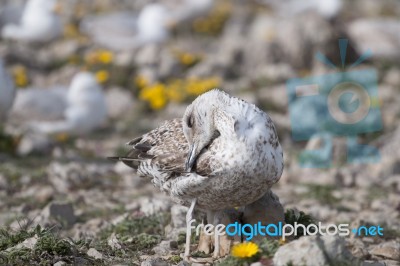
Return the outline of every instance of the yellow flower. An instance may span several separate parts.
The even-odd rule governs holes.
[[[104,70],[101,70],[97,71],[95,75],[98,82],[100,83],[104,83],[109,80],[109,75],[108,71]]]
[[[134,80],[135,85],[139,88],[141,89],[142,88],[148,86],[149,82],[146,77],[142,75],[138,75]]]
[[[113,58],[113,53],[109,51],[105,50],[100,50],[102,51],[99,51],[97,55],[98,59],[98,61],[104,64],[108,64],[112,62]]]
[[[12,70],[13,77],[14,79],[14,83],[19,87],[25,87],[28,83],[28,79],[25,66],[20,65],[16,65]]]
[[[161,109],[167,104],[167,100],[165,90],[165,85],[164,85],[160,83],[156,83],[155,85],[149,86],[146,87],[141,90],[139,95],[139,99],[149,102],[151,108],[155,110],[157,110]]]
[[[258,253],[259,252],[259,248],[258,245],[252,242],[246,242],[244,243],[236,244],[236,245],[232,247],[232,251],[231,252],[232,256],[239,258],[248,258],[252,257]]]
[[[280,238],[279,241],[279,245],[283,245],[288,241],[286,239]]]
[[[112,62],[113,58],[113,53],[107,50],[100,50],[96,51],[93,51],[89,53],[85,56],[85,59],[86,63],[91,65],[99,63],[104,64],[108,64]]]
[[[193,55],[189,53],[183,53],[180,57],[180,61],[183,65],[187,65],[188,66],[193,65],[196,61],[196,57]]]
[[[218,78],[199,79],[194,77],[192,78],[188,78],[186,86],[186,90],[188,94],[196,96],[201,94],[211,89],[218,87],[220,83]]]

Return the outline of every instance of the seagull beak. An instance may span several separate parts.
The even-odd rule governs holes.
[[[197,146],[195,143],[191,145],[189,150],[188,155],[186,162],[186,171],[190,172],[196,160],[197,156],[196,149],[197,151]]]

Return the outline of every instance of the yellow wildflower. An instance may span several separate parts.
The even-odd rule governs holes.
[[[211,89],[218,87],[220,83],[218,78],[211,78],[200,80],[202,79],[194,78],[189,78],[186,85],[186,90],[188,94],[197,96]]]
[[[165,90],[165,85],[164,85],[160,83],[153,84],[155,85],[145,87],[141,90],[139,95],[139,99],[149,102],[151,108],[155,110],[163,109],[162,108],[166,106],[167,100]]]
[[[97,58],[98,56],[98,61],[104,64],[108,64],[112,62],[113,58],[113,53],[109,51],[105,50],[100,50],[102,51],[98,51]]]
[[[258,245],[252,242],[244,242],[246,243],[242,243],[234,245],[231,252],[232,256],[239,258],[248,258],[252,257],[258,253],[259,252],[259,248]]]
[[[25,66],[20,65],[16,65],[12,70],[13,77],[14,79],[14,83],[19,87],[25,87],[28,83],[28,79]]]
[[[197,58],[193,55],[189,53],[182,53],[180,57],[180,61],[183,65],[190,66],[194,64],[197,60]]]
[[[104,83],[108,81],[109,79],[109,72],[105,70],[100,70],[95,73],[96,78],[99,83]]]
[[[107,50],[100,50],[96,51],[93,51],[89,53],[85,56],[85,59],[86,63],[91,65],[99,63],[104,64],[108,64],[112,62],[113,58],[113,53]]]
[[[288,241],[286,239],[280,238],[279,241],[279,245],[283,245]]]
[[[225,23],[229,17],[232,11],[232,7],[230,1],[223,1],[214,6],[210,13],[203,17],[197,19],[193,21],[192,27],[195,32],[203,33],[208,34],[215,35],[220,33]]]
[[[135,85],[139,88],[140,88],[140,89],[149,85],[149,82],[146,77],[142,75],[138,75],[134,80]]]

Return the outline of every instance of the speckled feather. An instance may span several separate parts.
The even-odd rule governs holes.
[[[275,183],[279,180],[283,169],[283,155],[273,123],[267,114],[255,106],[218,90],[213,90],[198,97],[187,109],[183,118],[166,121],[159,127],[142,136],[131,141],[132,149],[127,156],[133,161],[123,161],[128,165],[137,170],[139,175],[151,178],[154,185],[171,196],[173,200],[184,205],[188,206],[193,198],[197,198],[197,207],[206,210],[219,210],[234,206],[242,206],[253,202],[260,198]],[[205,147],[197,158],[195,166],[190,173],[185,172],[185,162],[189,149],[188,138],[185,134],[185,125],[188,115],[192,115],[196,118],[198,130],[207,126],[209,115],[213,117],[213,125],[221,134]]]

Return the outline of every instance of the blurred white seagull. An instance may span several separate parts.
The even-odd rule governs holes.
[[[91,37],[93,41],[106,48],[119,51],[120,50],[125,50],[134,49],[150,43],[159,43],[167,39],[169,35],[168,26],[170,14],[164,5],[154,3],[145,6],[138,15],[127,12],[119,12],[106,15],[92,16],[83,19],[80,26],[80,30]]]
[[[60,121],[40,122],[31,123],[31,128],[36,131],[46,134],[64,133],[77,134],[85,134],[101,126],[105,122],[107,115],[107,109],[104,95],[101,88],[93,75],[87,72],[82,72],[75,75],[68,91],[67,98],[67,107],[64,112],[64,119]]]
[[[5,120],[9,111],[11,108],[13,104],[15,96],[15,91],[14,84],[11,78],[7,72],[4,67],[3,61],[1,59],[0,62],[0,124],[2,124]]]
[[[192,213],[196,204],[199,209],[206,211],[208,217],[214,217],[213,224],[219,224],[217,212],[231,207],[247,205],[258,200],[279,180],[283,170],[283,154],[273,122],[267,114],[255,106],[219,90],[215,89],[200,96],[188,106],[182,119],[176,119],[164,122],[161,126],[129,142],[133,149],[124,157],[110,157],[122,161],[132,168],[137,169],[138,175],[151,178],[154,185],[171,196],[174,201],[186,206],[190,206],[186,219],[188,224],[192,218]],[[189,257],[191,232],[189,226],[186,237],[185,259]],[[215,238],[214,258],[219,256],[219,237]]]
[[[56,7],[56,0],[29,0],[25,7],[19,24],[8,24],[3,27],[2,32],[2,37],[6,39],[18,40],[27,42],[42,43],[48,42],[56,38],[62,34],[62,23],[60,17],[55,13]]]

